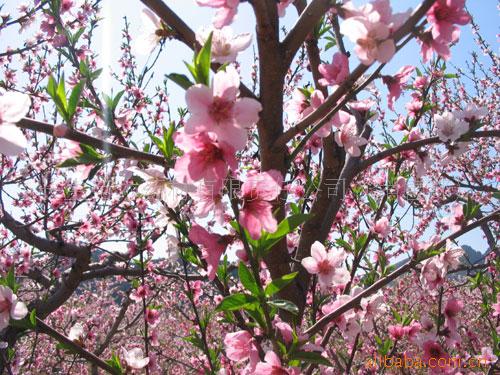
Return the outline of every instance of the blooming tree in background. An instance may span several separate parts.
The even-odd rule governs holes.
[[[103,71],[96,61],[96,31],[101,22],[101,0],[37,0],[0,17],[0,33],[18,28],[23,46],[2,46],[0,53],[0,366],[2,373],[135,374],[378,374],[392,371],[373,358],[412,358],[415,366],[404,373],[459,374],[500,372],[500,314],[499,183],[498,61],[465,6],[465,0],[425,0],[415,8],[396,14],[389,0],[360,1],[320,0],[191,0],[201,7],[214,8],[214,18],[196,32],[162,0],[143,0],[142,34],[131,36],[129,20],[123,20],[121,58],[112,68],[113,92],[99,92]],[[482,55],[474,51],[466,67],[450,69],[453,47],[469,23]],[[161,62],[176,57],[167,47],[178,40],[194,53],[183,71],[168,71]],[[460,238],[473,230],[482,239],[480,260],[459,245]],[[238,35],[230,28],[234,18],[251,12],[255,15],[255,29]],[[252,45],[256,53],[250,77],[241,76],[239,55]],[[423,63],[388,71],[385,65],[402,52]],[[179,106],[168,94],[175,84],[186,92]],[[453,366],[452,358],[477,362],[478,366]],[[296,19],[291,29],[282,28],[284,13]],[[135,57],[142,54],[150,57],[142,67]],[[421,51],[403,48],[411,42]]]

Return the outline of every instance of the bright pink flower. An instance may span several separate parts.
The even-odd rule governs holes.
[[[303,259],[301,263],[306,270],[311,274],[317,275],[320,286],[324,289],[337,285],[343,284],[347,282],[349,278],[349,274],[343,266],[343,263],[347,255],[343,250],[337,249],[331,250],[327,252],[324,246],[316,240],[311,247],[311,256]]]
[[[259,113],[263,108],[257,100],[250,98],[238,98],[240,81],[238,73],[232,66],[228,66],[225,71],[220,71],[214,75],[211,88],[201,84],[194,85],[186,91],[186,102],[191,115],[185,126],[186,133],[190,134],[202,132],[212,132],[216,134],[218,142],[225,142],[233,146],[238,151],[245,147],[247,136],[246,130],[256,123],[259,118]]]
[[[15,156],[23,152],[27,145],[27,140],[23,133],[15,124],[21,120],[28,112],[31,104],[30,97],[27,95],[16,92],[8,92],[0,96],[0,153],[9,156]]]
[[[318,68],[319,72],[322,74],[323,78],[319,80],[320,85],[324,86],[335,85],[340,85],[349,75],[349,61],[348,56],[344,55],[343,53],[337,52],[333,57],[331,64],[320,64]]]
[[[160,312],[156,309],[151,309],[147,308],[145,312],[145,319],[151,327],[155,327],[159,322],[160,316]]]
[[[431,26],[431,30],[433,38],[447,41],[450,43],[455,40],[456,33],[459,33],[459,29],[456,25],[467,25],[470,21],[470,16],[465,10],[465,0],[437,0],[429,10],[427,13],[427,20]]]
[[[439,255],[439,258],[441,262],[446,269],[456,269],[460,264],[460,260],[464,253],[464,251],[461,247],[457,247],[453,245],[453,243],[449,240],[447,240],[446,245],[446,251]]]
[[[405,333],[405,327],[404,327],[400,325],[389,325],[388,327],[388,331],[390,335],[393,340],[400,340],[404,337]]]
[[[256,239],[260,238],[263,229],[270,233],[276,232],[277,226],[277,222],[272,213],[272,205],[270,202],[276,199],[280,194],[282,186],[283,180],[281,173],[275,170],[264,172],[250,176],[241,188],[241,197],[243,204],[239,217],[241,225],[247,229],[252,239]]]
[[[378,220],[375,223],[371,228],[371,231],[376,234],[377,234],[380,239],[387,237],[390,232],[390,225],[389,220],[385,217],[383,217]]]
[[[264,357],[265,362],[259,362],[256,366],[254,373],[254,375],[292,375],[299,374],[297,370],[283,367],[279,358],[277,354],[271,351],[266,353],[265,358]]]
[[[274,325],[279,331],[284,342],[287,344],[291,343],[293,340],[293,330],[291,326],[287,323],[280,321],[274,323]]]
[[[425,32],[419,35],[418,40],[421,46],[421,53],[424,63],[427,63],[432,57],[434,52],[438,54],[442,58],[447,61],[451,58],[450,44],[457,41],[458,39],[458,35],[454,36],[452,42],[447,41],[442,39],[433,39],[431,31]]]
[[[206,260],[207,264],[207,271],[209,280],[213,280],[215,277],[219,261],[228,244],[228,237],[211,233],[195,223],[189,231],[189,239],[194,243],[202,246],[202,258]]]
[[[361,155],[360,147],[368,143],[368,140],[358,135],[357,131],[356,120],[354,116],[349,116],[349,122],[342,125],[339,130],[335,134],[335,140],[338,145],[345,148],[345,151],[352,156],[357,157]]]
[[[152,294],[148,285],[139,285],[130,295],[130,299],[137,303],[142,302],[142,300],[150,296]]]
[[[219,8],[216,13],[213,23],[216,28],[221,28],[228,25],[232,23],[233,19],[237,12],[237,10],[240,0],[195,0],[199,6],[205,6],[215,8]]]
[[[289,122],[294,122],[302,119],[308,116],[319,108],[324,103],[325,99],[323,93],[317,89],[311,92],[309,92],[307,97],[304,92],[300,90],[295,90],[291,100],[285,104],[285,109],[289,117]],[[331,132],[332,125],[339,115],[337,115],[330,121],[323,126],[315,133],[316,137],[323,138],[328,136]]]
[[[188,183],[203,180],[207,183],[213,184],[215,191],[220,190],[227,175],[228,171],[228,167],[233,171],[237,169],[237,161],[235,157],[235,149],[224,141],[217,142],[215,133],[198,133],[194,134],[178,133],[175,136],[175,143],[185,154],[177,160],[175,166],[176,177],[179,182]]]
[[[0,330],[2,330],[8,326],[10,319],[18,320],[22,319],[27,315],[28,311],[25,304],[17,299],[17,297],[9,287],[5,286],[0,286]]]
[[[391,110],[394,110],[394,101],[398,99],[401,96],[403,87],[407,82],[411,75],[416,68],[413,66],[404,66],[393,76],[382,76],[383,81],[387,86],[389,91],[388,96],[388,105]]]
[[[447,302],[444,311],[444,315],[446,319],[445,325],[451,330],[456,331],[458,323],[456,318],[459,312],[463,310],[464,306],[463,302],[459,300],[454,298],[450,298]]]
[[[426,363],[429,369],[429,373],[448,373],[449,369],[450,357],[444,350],[441,345],[437,342],[433,340],[429,340],[423,343],[423,347],[424,353],[422,357],[422,361]],[[438,363],[443,364],[438,367]]]
[[[247,359],[252,356],[258,356],[258,351],[256,347],[252,336],[249,332],[245,331],[237,331],[239,332],[229,333],[225,335],[224,342],[226,355],[230,360],[235,361],[241,361]]]

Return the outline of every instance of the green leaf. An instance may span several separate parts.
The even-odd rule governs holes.
[[[299,311],[298,307],[293,303],[289,301],[285,300],[276,299],[276,300],[269,301],[268,304],[273,307],[290,312],[294,315],[298,315]]]
[[[197,82],[208,86],[210,85],[209,78],[210,80],[210,75],[211,57],[212,39],[213,33],[210,34],[202,48],[197,55],[195,59],[195,65],[197,73],[197,78],[198,78]]]
[[[265,289],[265,296],[270,297],[277,293],[283,289],[293,281],[296,277],[298,273],[299,272],[295,272],[283,276],[279,278],[274,280],[269,284],[267,286]]]
[[[368,200],[370,208],[375,211],[377,211],[378,207],[378,203],[369,195],[367,195]]]
[[[263,235],[259,242],[259,246],[262,251],[266,251],[272,247],[284,237],[288,234],[292,232],[299,226],[310,218],[312,216],[309,214],[297,214],[289,217],[280,222],[277,229],[274,233],[267,233]]]
[[[216,311],[234,311],[253,307],[258,306],[258,300],[253,296],[241,293],[238,293],[225,297],[223,301],[217,306]]]
[[[77,85],[75,85],[71,93],[67,109],[67,114],[70,120],[72,120],[76,111],[85,83],[85,80],[81,80]]]
[[[322,365],[326,366],[333,367],[333,366],[329,360],[321,355],[320,353],[316,352],[299,351],[294,353],[290,356],[291,361],[292,360],[298,360],[302,362],[304,362]]]
[[[37,324],[36,315],[36,309],[34,309],[30,312],[29,319],[30,323],[32,324],[33,328],[35,328]]]
[[[173,73],[168,75],[167,74],[168,80],[169,79],[178,85],[182,88],[186,90],[190,88],[190,87],[194,85],[195,84],[191,82],[187,76],[182,74]]]
[[[241,263],[240,261],[238,269],[238,274],[241,282],[244,287],[252,293],[252,295],[257,296],[260,294],[258,285],[254,277],[251,272],[242,261]]]
[[[114,353],[112,353],[112,355],[111,359],[107,360],[106,359],[106,363],[116,370],[118,374],[123,374],[123,369],[120,362],[120,358]]]
[[[9,288],[15,293],[17,292],[18,286],[16,282],[15,275],[14,266],[10,266],[9,270],[6,277],[6,283]]]

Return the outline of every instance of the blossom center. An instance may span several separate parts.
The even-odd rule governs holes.
[[[212,163],[224,159],[223,155],[223,151],[215,145],[214,144],[210,144],[209,146],[208,144],[204,151],[203,156],[204,161],[208,163]]]
[[[209,109],[209,115],[215,122],[220,123],[226,121],[231,117],[231,113],[233,108],[233,102],[225,100],[221,98],[215,97]]]
[[[0,313],[2,313],[10,311],[11,307],[11,302],[6,299],[2,300],[4,301],[0,301]]]
[[[322,274],[328,273],[330,272],[332,268],[331,265],[328,260],[323,260],[319,262],[318,261],[317,268],[319,273]]]

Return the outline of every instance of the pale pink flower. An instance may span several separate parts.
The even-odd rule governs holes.
[[[215,8],[219,8],[218,9],[215,16],[213,22],[215,28],[221,28],[230,24],[231,24],[237,12],[240,0],[195,0],[199,6],[203,6]]]
[[[476,356],[481,366],[493,364],[497,362],[498,358],[493,352],[491,347],[482,347],[481,350],[481,354]]]
[[[84,328],[82,324],[80,323],[75,323],[71,328],[68,335],[68,339],[70,339],[72,341],[81,341],[84,337]]]
[[[455,33],[451,42],[449,42],[443,39],[434,39],[431,32],[430,31],[419,34],[417,41],[421,44],[421,54],[423,58],[423,62],[426,63],[432,58],[434,52],[438,54],[442,58],[447,61],[451,58],[451,54],[450,45],[458,40],[459,36],[459,31]]]
[[[356,55],[363,64],[370,65],[376,60],[382,63],[388,63],[396,52],[394,40],[389,38],[390,30],[387,25],[380,22],[370,22],[367,18],[353,17],[344,21],[341,25],[340,29],[342,34],[346,35],[352,42],[356,44],[355,49]]]
[[[387,86],[389,91],[388,96],[388,105],[391,110],[394,110],[394,102],[401,96],[403,87],[407,82],[414,71],[415,70],[415,66],[404,66],[393,76],[382,76],[383,81]]]
[[[283,180],[281,173],[275,170],[264,172],[250,176],[241,188],[241,197],[243,204],[239,217],[241,225],[248,230],[251,238],[256,240],[260,237],[263,229],[270,233],[277,231],[277,222],[272,213],[272,206],[271,201],[275,200],[280,194],[282,186]]]
[[[237,59],[238,53],[243,51],[249,47],[252,41],[252,35],[249,33],[234,35],[231,27],[227,26],[220,29],[208,28],[203,28],[198,31],[196,35],[196,40],[203,46],[211,33],[212,33],[212,47],[211,51],[212,61],[221,64],[234,62]]]
[[[454,113],[449,112],[445,112],[441,115],[436,114],[434,117],[435,126],[437,135],[440,140],[444,142],[453,142],[457,140],[464,134],[468,132],[469,128],[469,124],[465,121],[457,117]]]
[[[454,203],[451,209],[451,211],[452,215],[444,218],[440,221],[444,224],[453,232],[455,232],[461,229],[463,224],[465,224],[464,222],[464,218],[463,205],[459,203]]]
[[[483,118],[487,115],[488,115],[488,109],[484,107],[479,107],[473,103],[468,103],[465,109],[465,110],[460,111],[456,111],[455,114],[459,119],[462,119],[470,123],[471,122],[477,121]]]
[[[257,356],[255,357],[258,358],[258,351],[256,347],[252,336],[249,332],[245,331],[237,331],[237,332],[225,334],[224,342],[226,355],[230,360],[235,361],[242,361],[251,357]]]
[[[9,287],[5,286],[0,286],[0,330],[2,330],[8,326],[11,318],[15,320],[20,320],[24,318],[28,312],[26,305],[22,302],[18,301],[17,297]]]
[[[145,170],[142,170],[136,167],[132,167],[131,169],[135,175],[140,177],[145,181],[138,187],[138,193],[139,193],[145,196],[153,196],[165,202],[169,208],[176,208],[181,199],[184,192],[194,191],[194,187],[190,185],[176,182],[171,180],[166,177],[164,172],[162,169],[155,167],[151,167]]]
[[[446,251],[439,255],[440,261],[447,270],[451,269],[455,269],[461,264],[460,259],[464,254],[464,250],[460,247],[454,246],[451,240],[446,240]]]
[[[365,332],[371,332],[374,328],[373,324],[373,320],[388,309],[384,302],[384,297],[381,292],[377,292],[377,293],[370,297],[362,299],[361,304],[362,311],[358,314],[362,317],[362,327]],[[358,293],[362,291],[359,288],[357,292]]]
[[[141,348],[134,348],[128,351],[122,347],[122,356],[125,361],[127,366],[133,369],[139,370],[145,367],[149,364],[149,357],[145,357]]]
[[[194,215],[201,218],[207,217],[211,213],[213,213],[215,219],[219,224],[223,224],[224,222],[225,204],[223,203],[221,193],[216,188],[215,184],[202,184],[198,186],[196,193],[189,193],[193,200],[194,206]]]
[[[298,370],[294,369],[287,368],[282,366],[281,362],[277,354],[272,351],[266,353],[264,358],[264,362],[259,362],[256,366],[254,373],[254,375],[292,375],[299,374]]]
[[[15,124],[21,120],[26,115],[29,110],[31,103],[30,96],[16,92],[5,92],[0,98],[0,153],[9,156],[16,156],[22,152],[27,146],[27,140],[23,133]]]
[[[497,295],[497,301],[496,303],[491,305],[492,309],[493,313],[492,311],[493,318],[494,317],[500,316],[500,293],[498,294]]]
[[[164,38],[165,31],[161,20],[150,9],[144,8],[141,13],[141,18],[142,22],[141,33],[137,38],[132,40],[132,52],[141,55],[149,55],[154,49]]]
[[[277,4],[278,16],[280,17],[284,17],[286,14],[286,8],[296,0],[279,0],[279,3]]]
[[[404,198],[407,191],[407,181],[404,177],[400,176],[399,176],[396,181],[395,187],[397,198],[398,203],[401,207],[405,207],[405,203]]]
[[[442,165],[446,165],[455,160],[468,151],[469,145],[472,143],[468,142],[454,142],[454,143],[446,145],[447,149],[447,151],[443,158],[441,159],[441,163]]]
[[[215,74],[211,88],[201,84],[194,85],[186,91],[186,102],[191,115],[185,126],[186,133],[191,134],[201,132],[212,132],[216,134],[218,142],[225,142],[233,146],[237,150],[244,149],[247,139],[247,130],[259,120],[259,113],[263,108],[257,100],[250,98],[239,98],[240,77],[234,67],[228,66],[225,71],[220,71]]]
[[[437,0],[429,10],[427,13],[427,20],[431,26],[432,35],[434,39],[439,39],[451,42],[455,40],[457,32],[459,33],[459,29],[456,25],[467,25],[470,21],[470,17],[464,8],[465,6],[465,0]]]
[[[228,244],[228,238],[229,237],[211,233],[195,223],[189,231],[189,240],[202,247],[202,258],[207,262],[207,272],[209,280],[214,280],[220,259]]]
[[[435,290],[436,288],[444,283],[444,279],[446,274],[446,269],[436,258],[431,258],[424,261],[421,271],[420,280],[424,288],[431,290]]]
[[[344,250],[334,249],[327,252],[324,246],[316,240],[311,247],[311,256],[303,259],[301,263],[306,270],[311,274],[317,275],[319,283],[323,290],[336,285],[340,285],[346,283],[349,278],[349,274],[343,266],[343,263],[347,255]]]
[[[371,230],[374,233],[381,239],[385,238],[389,235],[390,231],[390,225],[389,220],[385,217],[383,217],[376,221],[374,225],[372,225]]]
[[[361,155],[360,146],[366,145],[369,141],[357,134],[356,120],[354,116],[350,116],[349,122],[342,125],[339,130],[335,134],[335,140],[338,145],[344,148],[346,152],[352,156],[357,157]]]
[[[349,75],[349,61],[348,57],[342,53],[338,52],[334,54],[331,64],[325,64],[323,63],[319,65],[318,70],[322,74],[323,78],[319,80],[319,84],[323,86],[336,85],[340,85]]]
[[[235,149],[230,145],[222,141],[217,142],[215,133],[207,133],[206,132],[193,134],[179,133],[175,133],[175,143],[185,154],[176,161],[175,168],[176,179],[182,183],[189,184],[198,181],[203,180],[207,183],[213,184],[216,191],[220,190],[227,175],[229,168],[234,171],[237,169],[237,161],[235,157]]]
[[[292,98],[285,103],[284,108],[288,118],[288,122],[293,123],[299,121],[304,117],[303,113],[310,105],[308,99],[302,91],[298,89],[295,89],[292,94]]]

